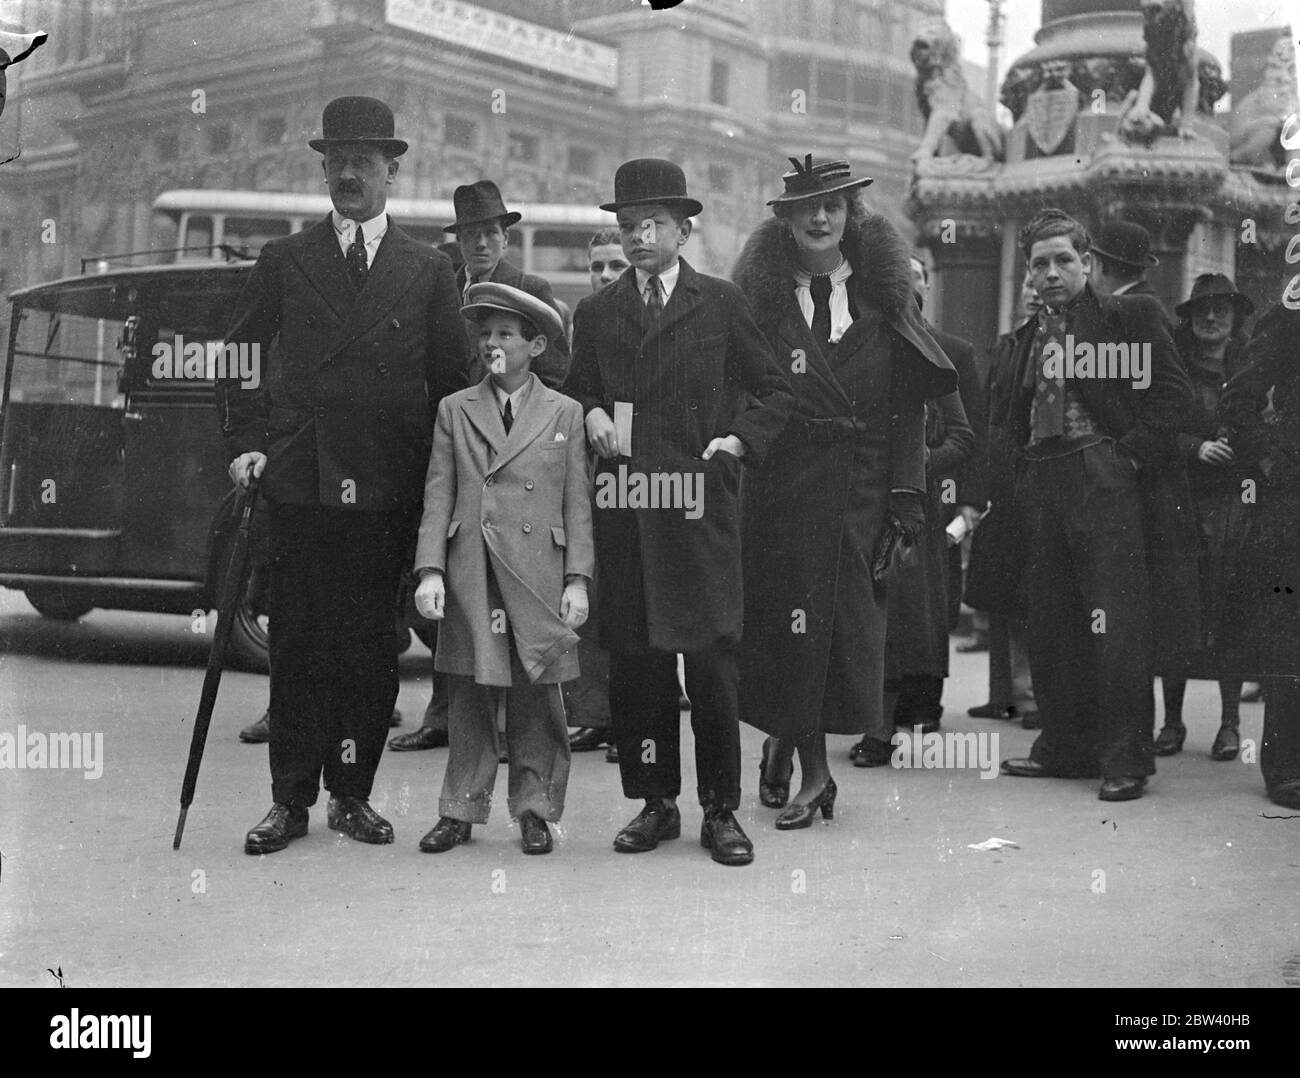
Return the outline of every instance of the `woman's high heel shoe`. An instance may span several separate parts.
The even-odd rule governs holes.
[[[769,737],[764,740],[760,764],[759,794],[761,803],[768,808],[783,808],[789,799],[789,789],[794,767],[793,759],[790,759],[784,781],[778,782],[768,780],[768,760],[776,739]]]
[[[837,788],[833,778],[828,778],[827,783],[816,797],[806,805],[791,805],[775,819],[775,828],[781,830],[788,830],[806,828],[811,825],[818,809],[825,820],[833,819],[834,805],[837,794]]]
[[[1187,727],[1182,724],[1173,724],[1167,721],[1154,741],[1154,754],[1158,756],[1171,756],[1181,752],[1187,735]]]
[[[1240,749],[1240,737],[1237,723],[1223,723],[1216,735],[1210,751],[1211,758],[1216,761],[1229,761],[1236,758]]]

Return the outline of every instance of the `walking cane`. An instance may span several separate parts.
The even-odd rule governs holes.
[[[251,476],[240,502],[240,516],[218,609],[218,622],[210,650],[181,793],[180,809],[172,849],[179,850],[188,810],[192,802],[222,672],[222,665],[235,614],[244,586],[249,557],[251,518],[258,491],[259,477]]]

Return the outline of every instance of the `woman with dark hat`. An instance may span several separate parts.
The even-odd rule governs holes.
[[[1225,666],[1241,676],[1265,679],[1265,705],[1260,765],[1269,798],[1276,804],[1300,811],[1300,351],[1300,313],[1279,302],[1261,316],[1245,350],[1240,371],[1228,383],[1221,400],[1220,417],[1240,457],[1258,463],[1262,477],[1254,501],[1246,506],[1249,518],[1245,541],[1233,564],[1222,619]],[[1262,418],[1271,391],[1273,414],[1269,423]]]
[[[911,538],[925,525],[925,400],[956,390],[956,372],[922,323],[913,301],[908,248],[886,219],[865,209],[859,191],[872,180],[853,177],[846,161],[813,163],[810,154],[784,175],[785,193],[770,201],[774,215],[751,234],[733,273],[795,390],[796,411],[762,465],[746,475],[743,541],[745,617],[741,646],[740,715],[767,733],[760,769],[760,800],[769,807],[786,806],[796,750],[801,766],[801,788],[775,823],[779,830],[808,827],[819,810],[829,820],[837,791],[827,763],[826,734],[866,734],[888,744],[893,720],[883,712],[886,595],[870,571],[878,541],[891,520]]]
[[[1218,679],[1221,702],[1221,725],[1210,750],[1212,760],[1233,760],[1239,752],[1239,712],[1242,678],[1225,676],[1219,646],[1227,569],[1243,539],[1248,509],[1242,500],[1243,481],[1254,479],[1255,471],[1242,463],[1216,417],[1223,386],[1239,370],[1246,339],[1244,324],[1253,312],[1253,305],[1226,275],[1210,272],[1196,278],[1189,299],[1175,308],[1180,321],[1173,337],[1194,390],[1194,402],[1178,435],[1178,448],[1186,462],[1200,537],[1201,649],[1160,670],[1166,719],[1155,741],[1155,754],[1168,757],[1181,751],[1187,732],[1181,715],[1188,677]]]

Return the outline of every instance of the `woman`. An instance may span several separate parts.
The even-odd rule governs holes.
[[[882,710],[886,604],[883,589],[872,583],[871,562],[878,541],[891,517],[913,537],[925,523],[925,400],[956,390],[956,374],[919,319],[913,302],[907,249],[899,233],[881,216],[866,212],[858,191],[872,180],[852,177],[847,162],[813,163],[810,154],[783,177],[785,192],[769,202],[775,216],[758,227],[747,242],[733,274],[791,379],[797,411],[762,465],[745,475],[743,540],[745,619],[740,655],[741,716],[767,733],[760,770],[760,799],[771,808],[786,805],[796,750],[801,766],[801,788],[775,823],[780,830],[809,827],[818,809],[830,820],[837,791],[827,763],[825,734],[868,734],[888,742],[893,722]]]
[[[1216,419],[1222,387],[1239,370],[1246,339],[1243,325],[1253,312],[1253,303],[1223,274],[1209,273],[1197,277],[1189,299],[1175,309],[1181,321],[1173,337],[1194,389],[1194,402],[1178,435],[1178,447],[1186,462],[1200,538],[1200,560],[1202,649],[1162,671],[1165,722],[1153,745],[1156,755],[1167,756],[1181,752],[1187,731],[1181,715],[1188,676],[1217,678],[1221,702],[1221,725],[1210,750],[1212,760],[1232,761],[1239,753],[1239,713],[1242,679],[1223,676],[1222,659],[1218,649],[1226,570],[1242,541],[1248,512],[1242,498],[1243,481],[1254,479],[1254,471],[1241,463]]]
[[[1239,457],[1258,462],[1262,478],[1255,501],[1246,507],[1249,515],[1246,539],[1233,565],[1226,592],[1221,629],[1226,668],[1241,676],[1267,678],[1260,764],[1269,798],[1276,804],[1300,811],[1300,349],[1300,312],[1279,303],[1261,317],[1243,356],[1243,367],[1224,390],[1219,415]],[[1271,392],[1274,415],[1268,424],[1261,417]]]

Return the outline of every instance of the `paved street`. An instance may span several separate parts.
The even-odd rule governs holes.
[[[756,795],[760,734],[745,727],[745,791],[740,820],[756,843],[757,860],[742,870],[714,865],[698,844],[699,809],[683,796],[684,837],[644,856],[616,855],[609,842],[636,809],[620,795],[617,769],[596,752],[576,756],[556,853],[527,859],[504,812],[505,771],[498,777],[499,815],[466,846],[436,857],[415,847],[434,820],[446,751],[385,755],[372,802],[397,830],[393,847],[364,847],[325,828],[323,799],[313,811],[310,834],[281,853],[256,859],[242,853],[243,834],[270,806],[266,747],[240,745],[236,731],[266,706],[265,677],[226,674],[182,850],[171,851],[179,791],[207,649],[186,618],[96,611],[74,625],[44,621],[17,592],[0,590],[0,733],[102,733],[102,774],[29,768],[0,771],[0,985],[51,986],[50,966],[74,986],[149,985],[1078,985],[1283,986],[1282,965],[1300,952],[1300,822],[1265,800],[1257,763],[1212,763],[1206,755],[1217,725],[1217,689],[1200,681],[1189,686],[1187,750],[1161,767],[1146,799],[1116,806],[1099,802],[1094,781],[981,779],[979,769],[859,770],[847,763],[848,738],[835,738],[832,766],[841,791],[834,821],[802,832],[777,833]],[[966,719],[965,707],[985,700],[985,656],[957,656],[945,696],[945,729],[1000,734],[999,755],[1024,755],[1034,735],[1006,724]],[[427,698],[430,657],[417,643],[404,657],[400,706],[412,730]],[[1243,738],[1258,741],[1263,706],[1243,705]],[[1019,846],[984,853],[968,847],[994,836]]]

